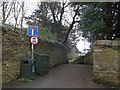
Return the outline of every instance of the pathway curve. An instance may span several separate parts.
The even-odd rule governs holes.
[[[106,86],[104,86],[97,84],[92,81],[92,67],[91,65],[87,65],[73,64],[62,64],[64,65],[57,66],[51,69],[48,74],[40,76],[38,76],[31,82],[27,82],[19,81],[19,80],[8,83],[3,85],[3,88],[106,88]]]

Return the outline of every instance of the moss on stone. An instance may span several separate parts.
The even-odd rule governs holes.
[[[118,82],[114,82],[110,80],[105,79],[107,78],[103,78],[96,76],[94,76],[93,79],[94,82],[105,85],[110,87],[114,87],[118,88],[119,86]]]
[[[21,34],[16,32],[11,31],[7,31],[2,33],[2,62],[3,60],[2,65],[3,63],[2,68],[2,83],[6,83],[12,80],[13,80],[17,79],[20,75],[20,65],[18,65],[18,64],[24,56],[25,57],[30,57],[31,55],[31,51],[30,40],[29,42],[30,37],[25,34]],[[67,63],[68,62],[67,59],[67,55],[66,48],[60,44],[56,43],[54,43],[46,41],[43,40],[43,41],[39,39],[39,41],[37,45],[34,45],[34,54],[46,54],[50,56],[50,67],[52,67],[63,63]]]
[[[114,43],[109,45],[108,43],[106,45],[106,40],[104,41],[102,40],[101,42],[100,40],[98,44],[95,43],[93,57],[93,73],[94,75],[93,80],[100,83],[106,84],[110,86],[113,86],[118,87],[119,85],[118,81],[119,79],[119,64],[118,66],[119,62],[120,48],[119,48],[120,46],[118,45],[118,41],[112,41],[108,40],[110,41],[107,40],[107,42],[113,42]]]

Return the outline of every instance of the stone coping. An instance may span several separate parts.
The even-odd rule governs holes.
[[[100,45],[113,46],[120,46],[120,40],[96,40],[94,43],[94,45]]]

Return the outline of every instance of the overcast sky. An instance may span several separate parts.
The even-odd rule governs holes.
[[[33,11],[37,8],[37,2],[45,1],[43,2],[48,1],[56,1],[54,0],[15,0],[17,1],[21,2],[19,1],[25,1],[26,4],[25,4],[27,8],[26,15],[27,16],[31,15]],[[88,41],[83,41],[81,40],[85,38],[82,38],[77,44],[77,49],[78,47],[79,51],[84,52],[83,50],[85,49],[89,49],[90,43],[86,42]],[[77,2],[75,1],[80,2],[110,2],[115,1],[113,2],[117,1],[116,2],[120,0],[70,0],[68,1]],[[14,0],[9,0],[9,2],[13,1]],[[4,1],[6,0],[1,0],[0,2]],[[61,0],[57,0],[59,1]],[[1,15],[1,14],[0,13],[0,15]],[[81,38],[81,37],[80,36],[80,38]]]
[[[86,41],[82,41],[85,39],[82,37],[80,37],[80,41],[77,43],[77,47],[79,50],[80,51],[83,53],[84,53],[84,49],[89,49],[90,47],[90,43],[85,40]],[[29,8],[29,10],[27,14],[29,14],[30,16],[31,12],[32,12],[38,7],[36,6],[38,1],[41,1],[39,0],[35,0],[29,1],[31,0],[25,0],[27,1]],[[28,2],[29,2],[30,3],[28,3]]]
[[[25,5],[27,10],[26,11],[26,16],[27,16],[31,15],[33,11],[37,8],[37,2],[40,2],[41,0],[18,0],[20,1],[25,1]],[[80,36],[80,40],[77,44],[77,49],[78,47],[79,51],[84,52],[83,50],[85,49],[89,49],[90,43],[89,43],[85,40],[84,42],[83,39],[85,38],[81,37]],[[70,18],[67,19],[71,20],[70,17],[68,16],[66,16]],[[25,23],[24,21],[24,26],[26,26]],[[9,0],[11,1],[13,0]],[[17,0],[15,0],[17,1],[19,1]],[[13,18],[13,20],[14,20],[14,19]],[[18,23],[18,25],[19,25],[19,24]]]

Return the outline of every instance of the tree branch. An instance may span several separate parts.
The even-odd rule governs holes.
[[[11,5],[7,15],[5,19],[5,21],[6,21],[10,14],[12,10],[13,6],[13,2],[11,2]]]
[[[66,44],[67,42],[67,41],[69,34],[73,27],[75,23],[75,19],[77,15],[79,9],[79,5],[75,11],[75,14],[73,18],[73,20],[68,30],[64,41],[63,40],[63,44]]]
[[[52,14],[54,22],[56,23],[56,19],[54,10],[55,6],[55,5],[52,4],[54,3],[50,4],[50,7]]]

